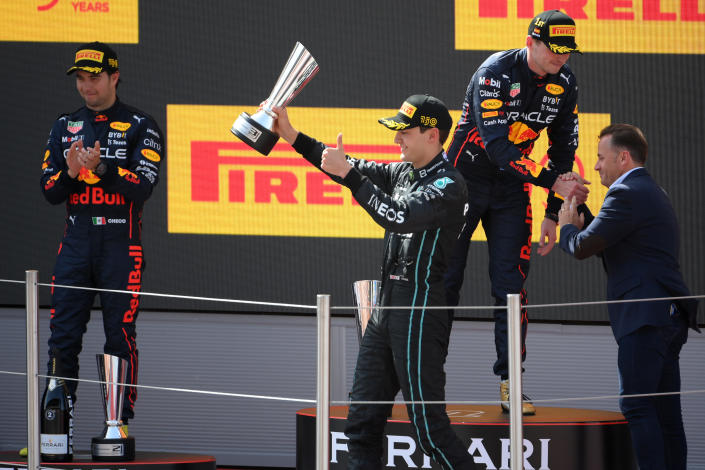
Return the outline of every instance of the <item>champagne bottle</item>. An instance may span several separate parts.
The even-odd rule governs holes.
[[[41,446],[40,451],[42,460],[58,462],[69,461],[73,460],[73,407],[72,400],[64,380],[52,377],[45,390],[42,400],[41,433]],[[52,362],[52,375],[56,375],[56,358]]]

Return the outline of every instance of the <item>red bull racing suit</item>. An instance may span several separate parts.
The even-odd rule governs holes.
[[[574,75],[565,64],[556,75],[538,76],[528,68],[526,48],[494,53],[478,68],[467,87],[462,115],[448,149],[448,159],[464,175],[468,188],[470,205],[465,226],[450,260],[445,282],[448,305],[458,305],[471,236],[481,220],[487,237],[489,256],[489,272],[495,305],[506,305],[507,293],[520,293],[523,306],[528,301],[523,286],[529,271],[532,217],[530,194],[532,185],[550,189],[560,174],[571,171],[578,143],[577,84]],[[508,375],[506,310],[498,309],[495,313],[495,342],[497,353],[494,373],[505,380]],[[549,139],[548,160],[545,166],[540,164],[542,156],[530,157],[533,146],[544,128]],[[555,221],[562,201],[549,191],[546,214]],[[526,336],[527,314],[522,310],[522,339]],[[525,347],[522,343],[522,352],[525,357]]]
[[[67,212],[65,232],[58,252],[53,279],[54,284],[132,291],[133,295],[104,292],[99,292],[106,338],[103,352],[126,359],[128,363],[127,383],[136,383],[138,366],[135,324],[138,313],[142,276],[145,266],[141,242],[141,224],[143,204],[150,196],[158,180],[159,167],[165,151],[162,133],[154,120],[142,112],[118,101],[111,108],[97,113],[85,107],[72,113],[60,116],[52,128],[46,147],[42,168],[41,186],[45,197],[52,204],[66,203]],[[55,287],[52,291],[49,349],[50,363],[55,357],[58,370],[66,376],[78,378],[78,356],[96,292]],[[74,180],[69,176],[66,156],[72,143],[81,139],[86,147],[92,147],[96,140],[100,141],[101,161],[108,166],[102,177],[84,168]],[[136,397],[136,387],[127,387],[122,417],[127,420],[134,416],[133,408]],[[75,399],[77,382],[68,380],[69,389]]]
[[[442,151],[424,168],[414,169],[410,163],[403,162],[384,164],[348,158],[353,167],[344,179],[333,176],[334,180],[348,187],[359,204],[385,231],[381,306],[398,308],[377,310],[368,322],[360,347],[351,394],[352,401],[393,401],[399,389],[407,401],[443,401],[445,385],[444,365],[447,354],[451,323],[446,309],[427,309],[428,306],[443,306],[445,302],[443,283],[446,261],[464,222],[467,193],[462,176],[445,160]],[[421,450],[436,460],[442,468],[475,469],[472,458],[451,427],[444,405],[407,405]],[[349,439],[348,469],[382,468],[383,436],[385,423],[392,405],[360,405],[352,404],[347,419],[346,434]],[[319,169],[324,144],[300,133],[293,147]]]

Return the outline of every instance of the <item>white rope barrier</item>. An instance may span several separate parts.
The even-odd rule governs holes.
[[[278,303],[236,299],[181,295],[140,291],[137,295],[188,300],[208,301],[226,303],[236,303],[252,305],[316,310],[317,305]],[[705,298],[705,294],[685,296],[632,299],[574,302],[538,304],[526,304],[521,307],[529,309],[542,308],[571,307],[603,305],[627,303],[672,300],[699,299]],[[37,286],[96,291],[127,294],[134,295],[135,291],[96,288],[80,286],[74,286],[46,283],[37,283]],[[449,309],[458,310],[484,310],[507,309],[507,305],[488,305],[486,306],[425,306],[426,310],[445,310]],[[331,306],[329,310],[357,310],[358,306]],[[376,309],[409,309],[414,306],[400,306],[388,307],[380,306]],[[0,279],[0,282],[20,284],[25,284],[26,281],[5,279]]]
[[[236,393],[183,388],[157,386],[140,384],[115,383],[128,387],[199,394],[240,398],[247,398],[315,404],[316,399],[310,399],[274,396]],[[499,400],[456,400],[434,401],[406,401],[402,400],[380,401],[331,400],[330,405],[387,405],[391,404],[398,405],[447,405],[451,404],[460,405],[499,405],[506,402]],[[676,392],[662,392],[646,394],[618,395],[607,395],[537,399],[532,399],[532,403],[537,404],[555,403],[577,401],[594,401],[598,400],[632,398],[650,397],[676,395],[684,395],[705,394],[705,389],[699,389]],[[37,374],[38,378],[49,378],[54,377],[69,381],[102,384],[114,383],[96,380]],[[0,374],[26,376],[26,373],[0,370]]]
[[[581,306],[604,305],[624,303],[646,302],[653,301],[659,301],[670,300],[668,301],[687,299],[698,299],[705,298],[705,295],[692,295],[690,296],[666,297],[631,299],[596,301],[577,302],[569,303],[538,304],[529,305],[529,304],[523,306],[523,308],[543,308],[564,307]]]
[[[122,385],[126,387],[133,387],[139,389],[146,389],[167,391],[182,392],[207,395],[222,396],[242,398],[251,398],[267,400],[284,401],[304,403],[316,403],[316,399],[291,398],[285,397],[224,392],[172,387],[167,387],[139,384],[122,383],[101,381],[100,380],[84,379],[70,377],[36,374],[40,378],[54,378],[81,383],[112,384]],[[8,374],[25,376],[27,373],[0,371],[0,374]]]
[[[120,384],[138,388],[240,398],[244,398],[283,401],[313,404],[317,400],[299,398],[214,391],[184,388],[164,387],[139,384]],[[265,302],[236,299],[206,297],[145,292],[140,292],[139,295],[191,300],[236,303],[264,306],[273,306],[289,308],[316,309],[316,305]],[[392,404],[409,405],[424,404],[439,405],[444,404],[473,405],[497,405],[504,402],[498,400],[448,400],[444,401],[331,401],[331,405],[348,405],[352,404],[373,405],[385,405]],[[689,296],[648,298],[642,299],[632,299],[608,301],[599,301],[547,304],[524,305],[523,308],[542,308],[584,306],[608,304],[705,298],[705,295],[693,295]],[[681,395],[705,393],[705,390],[688,391],[633,395],[606,395],[570,398],[534,399],[532,403],[556,403],[572,401],[584,401],[681,394]],[[47,283],[36,283],[37,286],[123,293],[133,295],[133,291],[72,286]],[[452,308],[457,309],[473,310],[507,308],[506,306],[459,306]],[[106,382],[97,380],[72,378],[68,377],[57,377],[67,380],[101,384]],[[357,306],[331,306],[329,310],[356,310]],[[23,280],[0,279],[0,283],[26,284]],[[0,370],[0,374],[26,376],[26,373]],[[426,309],[448,309],[448,306],[427,306]],[[381,309],[388,308],[402,309],[411,307],[393,307],[376,307]],[[37,377],[46,378],[51,376],[38,374]]]
[[[311,305],[267,302],[245,300],[235,299],[206,297],[146,292],[136,292],[128,290],[110,289],[97,288],[81,286],[74,286],[58,284],[44,283],[36,283],[37,286],[53,288],[60,288],[101,292],[120,293],[132,295],[148,296],[186,300],[210,301],[215,302],[234,303],[251,305],[268,306],[316,310],[316,305]],[[19,283],[24,284],[24,281],[0,279],[0,282]]]
[[[531,399],[532,403],[553,403],[575,401],[590,401],[612,399],[637,398],[676,395],[682,395],[705,394],[705,389],[698,390],[671,392],[662,392],[646,394],[616,395],[606,395],[583,397],[572,397],[545,399]],[[478,401],[458,400],[434,401],[400,401],[331,401],[331,405],[346,405],[353,404],[376,405],[388,404],[435,405],[446,405],[450,404],[461,405],[497,405],[508,402],[499,400]]]

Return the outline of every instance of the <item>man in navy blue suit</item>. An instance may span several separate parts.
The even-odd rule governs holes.
[[[599,214],[594,218],[590,213],[578,214],[575,200],[565,202],[558,215],[561,228],[560,247],[580,260],[594,255],[601,255],[607,276],[607,300],[655,298],[689,296],[689,292],[683,280],[678,263],[679,233],[676,216],[666,193],[651,177],[643,166],[647,158],[648,144],[640,128],[627,124],[613,124],[602,130],[599,137],[597,170],[603,185],[609,188]],[[680,392],[679,352],[687,339],[689,325],[698,332],[696,320],[697,301],[693,298],[608,304],[611,326],[618,345],[618,361],[621,395]],[[639,469],[686,470],[687,444],[682,422],[680,394],[662,396],[622,398],[619,406],[628,421]]]

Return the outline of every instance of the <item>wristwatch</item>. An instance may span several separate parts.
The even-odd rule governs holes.
[[[93,172],[99,177],[103,177],[106,173],[108,169],[108,165],[103,161],[101,160],[95,168]]]
[[[558,222],[559,220],[558,215],[553,213],[547,212],[545,214],[545,218],[547,218],[555,222]]]

